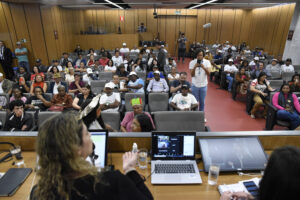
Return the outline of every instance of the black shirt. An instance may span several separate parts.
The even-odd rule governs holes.
[[[177,88],[175,87],[177,87],[181,84],[182,85],[186,84],[187,85],[188,85],[189,90],[191,87],[190,83],[188,81],[184,81],[184,83],[182,84],[179,80],[175,80],[171,82],[171,87]],[[181,92],[181,89],[180,89],[176,92]]]
[[[92,200],[96,199],[107,200],[142,200],[153,199],[152,195],[144,183],[142,178],[136,171],[132,171],[125,175],[121,174],[120,171],[109,171],[102,173],[98,174],[100,182],[94,185],[95,181],[95,177],[90,175],[79,178],[74,180],[73,185],[72,191],[70,193],[70,199],[75,200]],[[31,200],[36,200],[33,197],[34,190],[36,189],[36,185],[32,191],[30,197]],[[58,200],[62,199],[57,196],[56,199]]]
[[[32,116],[28,115],[30,114],[25,113],[20,117],[16,117],[14,113],[13,112],[7,116],[3,130],[6,131],[11,131],[13,129],[15,131],[21,131],[23,125],[27,125],[27,128],[23,131],[29,131],[33,126],[33,121]]]
[[[117,70],[116,73],[119,77],[127,77],[129,73],[130,72],[124,71],[123,73],[119,70]]]
[[[18,87],[20,89],[22,93],[27,93],[30,91],[26,91],[25,87],[22,85],[20,85],[17,83],[13,85],[13,88]],[[29,84],[26,82],[25,83],[28,88],[30,88]]]
[[[49,108],[48,107],[44,105],[42,101],[35,96],[30,96],[27,100],[25,104],[33,104],[35,106],[39,107],[40,111],[45,111]],[[51,101],[51,99],[49,99],[49,97],[43,94],[42,93],[43,98],[48,101]]]
[[[82,107],[80,106],[84,103],[86,103],[86,101],[90,101],[96,96],[94,94],[90,93],[88,97],[85,99],[84,100],[84,95],[81,93],[77,95],[78,100],[79,98],[78,105],[78,106]]]

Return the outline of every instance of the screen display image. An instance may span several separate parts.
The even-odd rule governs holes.
[[[156,158],[180,158],[193,157],[194,155],[194,151],[195,135],[173,134],[166,135],[158,134],[154,134],[152,138],[153,139],[152,144],[153,157]]]
[[[106,163],[106,156],[107,148],[106,150],[107,141],[107,137],[106,132],[91,132],[91,138],[92,140],[95,145],[95,149],[94,150],[96,156],[97,154],[97,159],[95,159],[95,166],[97,167],[104,168]],[[86,159],[91,162],[90,156]]]
[[[207,172],[211,164],[220,166],[220,171],[229,171],[252,170],[263,170],[265,167],[267,162],[267,158],[265,153],[257,137],[242,137],[238,138],[227,138],[205,139],[199,139],[199,143],[204,164],[205,170]]]

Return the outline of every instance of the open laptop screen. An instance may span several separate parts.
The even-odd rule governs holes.
[[[202,157],[204,164],[205,171],[208,172],[210,165],[220,165],[220,171],[229,171],[252,170],[262,170],[265,168],[267,161],[267,157],[261,144],[258,137],[227,137],[225,138],[199,138],[199,143]]]
[[[153,132],[152,135],[152,159],[155,160],[174,160],[179,159],[177,160],[184,159],[184,160],[191,159],[191,160],[195,159],[195,133],[193,132]]]
[[[94,157],[95,159],[94,163],[96,167],[104,168],[106,166],[107,162],[107,148],[108,132],[105,130],[92,130],[94,131],[90,131],[92,140],[95,145],[95,147],[94,152],[96,156]],[[91,162],[92,162],[90,157],[88,157],[87,160]]]

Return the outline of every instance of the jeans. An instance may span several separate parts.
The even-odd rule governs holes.
[[[30,66],[29,67],[29,62],[23,61],[22,61],[18,63],[19,65],[19,66],[23,67],[28,71],[26,72],[31,73]]]
[[[198,101],[200,105],[199,106],[199,111],[204,111],[205,102],[205,98],[207,93],[207,86],[203,87],[197,87],[193,85],[192,86],[192,93],[195,97],[197,101]]]
[[[285,110],[278,110],[277,113],[277,118],[281,120],[290,121],[291,125],[290,129],[291,128],[293,130],[299,126],[300,126],[300,119],[299,115],[296,111],[292,112],[292,113]]]
[[[178,60],[179,62],[181,57],[182,57],[182,61],[184,61],[185,56],[186,48],[178,48]]]
[[[229,82],[228,89],[228,91],[231,91],[233,82],[233,77],[229,76],[226,76],[226,78]]]

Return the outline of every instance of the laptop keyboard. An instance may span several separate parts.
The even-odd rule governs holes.
[[[193,164],[155,164],[155,173],[195,173],[194,167]]]

